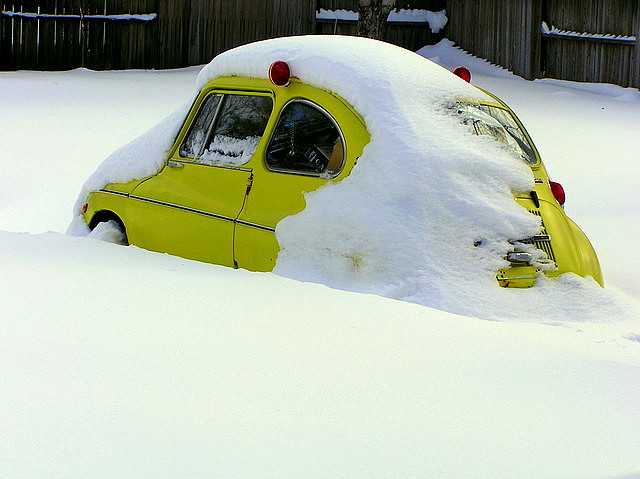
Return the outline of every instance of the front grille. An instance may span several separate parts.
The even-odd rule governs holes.
[[[532,238],[521,242],[531,243],[537,248],[545,252],[550,261],[556,262],[555,257],[552,246],[551,239],[547,232],[543,221],[541,215],[539,211],[533,211],[529,210],[530,213],[535,215],[541,218],[542,226],[542,231],[540,235],[537,235]]]

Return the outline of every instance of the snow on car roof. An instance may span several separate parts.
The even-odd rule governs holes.
[[[224,76],[241,76],[266,79],[269,65],[274,61],[281,60],[289,63],[293,75],[305,83],[334,92],[345,99],[356,109],[365,113],[368,104],[379,101],[380,97],[406,99],[407,94],[413,98],[438,99],[461,97],[476,97],[492,100],[477,89],[456,77],[440,66],[411,51],[388,43],[361,37],[333,35],[310,35],[306,36],[276,38],[246,45],[221,53],[207,65],[198,76],[197,85],[199,89],[214,78]]]

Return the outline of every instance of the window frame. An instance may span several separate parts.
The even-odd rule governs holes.
[[[264,165],[269,171],[277,173],[291,174],[301,176],[324,178],[331,179],[335,178],[341,174],[346,164],[347,152],[347,146],[343,132],[335,118],[325,109],[321,106],[303,97],[296,97],[288,100],[280,109],[274,123],[268,142],[265,146],[264,153]],[[328,118],[336,129],[343,147],[342,161],[339,168],[329,174],[326,169],[321,172],[305,171],[282,168],[273,168],[267,161],[267,156],[269,148],[274,137],[283,114],[288,106],[294,103],[300,103],[305,104],[318,111]]]
[[[182,162],[206,166],[240,169],[244,167],[253,159],[260,146],[267,136],[266,134],[274,111],[276,107],[276,102],[272,92],[257,90],[221,90],[216,89],[206,92],[202,97],[187,129],[177,146],[176,152],[179,158]],[[213,138],[220,117],[223,112],[227,97],[232,95],[239,96],[265,97],[271,101],[271,110],[258,144],[252,154],[247,161],[241,164],[229,162],[211,162],[201,157]],[[183,155],[182,150],[184,144],[191,134],[193,128],[201,112],[203,107],[210,98],[216,96],[220,96],[221,98],[217,106],[210,125],[208,126],[204,140],[198,156],[195,158]]]
[[[534,156],[533,158],[534,162],[531,163],[523,159],[521,160],[529,167],[536,169],[541,165],[541,158],[536,146],[524,125],[523,124],[513,110],[505,104],[501,102],[499,103],[495,103],[487,101],[481,101],[465,99],[455,101],[454,105],[478,105],[491,108],[495,108],[504,111],[509,114],[523,134],[527,142],[531,149]],[[500,123],[500,120],[495,119]],[[495,100],[499,101],[501,100],[497,99]]]

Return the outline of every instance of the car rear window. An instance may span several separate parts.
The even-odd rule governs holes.
[[[532,146],[513,116],[509,111],[496,106],[468,103],[459,103],[456,105],[458,115],[460,115],[462,123],[471,127],[473,133],[479,135],[486,135],[490,136],[507,147],[514,155],[531,165],[536,164],[537,160]]]
[[[286,105],[280,116],[267,150],[266,158],[267,166],[272,170],[292,173],[333,176],[342,169],[344,161],[344,144],[340,131],[331,117],[317,106],[306,101],[296,100]]]

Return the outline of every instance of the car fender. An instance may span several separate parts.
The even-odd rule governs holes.
[[[576,248],[581,261],[583,270],[581,276],[590,276],[597,282],[604,287],[603,277],[599,261],[595,251],[591,243],[585,234],[577,224],[567,217],[567,221],[572,233]]]

